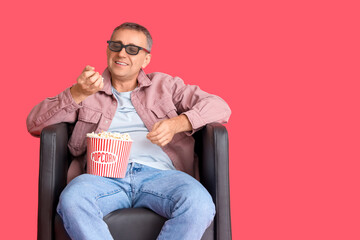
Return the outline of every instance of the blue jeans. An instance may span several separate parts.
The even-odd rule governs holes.
[[[113,239],[109,231],[107,224],[103,221],[103,217],[115,210],[124,208],[139,207],[149,208],[158,214],[168,219],[165,223],[157,239],[175,240],[178,239],[185,240],[187,239],[192,240],[201,239],[204,232],[213,220],[215,213],[215,207],[210,195],[204,187],[195,179],[189,175],[180,171],[174,170],[160,170],[136,163],[129,163],[125,178],[106,178],[88,174],[84,174],[77,177],[70,182],[61,194],[58,206],[57,211],[63,220],[65,228],[69,235],[72,239],[101,240]]]

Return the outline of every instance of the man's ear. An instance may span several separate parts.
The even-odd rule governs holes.
[[[144,61],[142,65],[142,68],[144,68],[150,63],[151,59],[151,54],[146,54]]]

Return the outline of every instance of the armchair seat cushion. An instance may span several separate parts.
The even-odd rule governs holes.
[[[161,230],[163,225],[167,219],[159,215],[148,209],[142,208],[132,208],[128,209],[120,209],[113,212],[104,217],[104,220],[107,224],[115,240],[124,240],[128,239],[137,240],[152,240],[156,239]],[[63,226],[63,223],[60,216],[56,214],[55,226],[55,230],[57,238],[55,239],[64,240],[70,240]]]

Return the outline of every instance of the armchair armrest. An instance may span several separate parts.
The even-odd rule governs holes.
[[[217,239],[231,239],[230,201],[229,178],[229,154],[228,133],[226,127],[219,123],[210,123],[197,133],[196,137],[196,151],[199,157],[199,161],[200,181],[210,193],[216,206],[216,217],[215,225]]]
[[[68,141],[68,127],[66,123],[61,123],[53,125],[47,127],[42,130],[40,138],[40,157],[39,180],[38,209],[38,239],[43,240],[54,239],[53,237],[54,217],[60,193],[66,185],[67,173],[69,163],[68,162],[69,157],[67,145]]]

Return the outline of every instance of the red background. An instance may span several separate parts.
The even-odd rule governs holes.
[[[101,72],[106,66],[106,41],[115,27],[125,21],[134,21],[146,26],[154,37],[153,58],[145,72],[160,71],[181,77],[188,84],[200,85],[204,90],[223,97],[234,111],[227,126],[230,139],[230,168],[233,239],[360,239],[359,155],[359,107],[360,19],[358,1],[288,1],[284,0],[222,1],[65,1],[15,1],[0,5],[1,35],[1,122],[3,137],[1,143],[1,187],[2,239],[36,239],[38,164],[39,140],[30,136],[26,129],[25,120],[32,107],[46,97],[54,96],[74,83],[85,65],[90,64]]]

